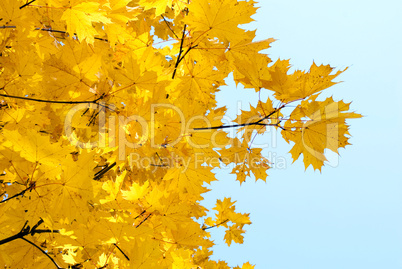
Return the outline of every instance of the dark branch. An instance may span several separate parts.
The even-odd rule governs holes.
[[[181,56],[183,52],[183,48],[184,40],[186,32],[186,29],[187,25],[185,24],[183,29],[182,36],[181,40],[179,53],[178,57],[176,61],[175,67],[172,75],[172,79],[174,79],[177,69],[178,66],[181,60]]]
[[[37,224],[34,225],[31,230],[30,233],[32,236],[34,235],[35,231],[38,227],[39,226],[44,222],[42,219],[40,219]]]
[[[10,197],[8,197],[8,198],[1,201],[0,200],[0,204],[6,202],[7,202],[7,201],[19,196],[23,195],[28,189],[28,188]]]
[[[152,214],[151,212],[149,215],[136,226],[134,227],[137,228],[145,222]]]
[[[122,253],[127,260],[130,261],[129,257],[126,255],[116,243],[114,243],[114,246],[116,246],[118,250]]]
[[[253,125],[268,126],[278,126],[278,123],[274,124],[265,124],[261,122],[267,119],[268,119],[274,114],[284,107],[286,105],[282,105],[282,106],[274,110],[270,113],[257,121],[249,123],[238,124],[228,125],[224,125],[208,127],[193,128],[193,130],[197,131],[198,130],[210,130],[221,129],[232,128],[249,126]]]
[[[35,30],[38,30],[45,31],[58,33],[67,34],[67,32],[66,31],[56,30],[49,28],[35,28]],[[108,39],[101,38],[95,37],[94,38],[94,39],[102,41],[108,42]],[[76,36],[78,35],[76,33],[72,33]]]
[[[146,210],[143,210],[139,215],[134,218],[134,221],[136,219],[145,213],[146,213]]]
[[[22,233],[21,232],[17,234],[9,237],[5,239],[1,240],[0,241],[0,245],[2,245],[17,239],[22,237]]]
[[[268,126],[277,126],[277,124],[266,124],[258,122],[253,122],[249,123],[240,124],[228,125],[223,125],[219,126],[207,127],[194,128],[193,130],[197,131],[200,130],[209,130],[222,129],[233,128],[249,126],[253,125]]]
[[[93,179],[96,180],[98,180],[102,178],[104,174],[114,167],[116,164],[116,162],[114,162],[114,163],[109,166],[110,165],[107,165],[101,170],[96,173],[95,174]]]
[[[23,5],[18,8],[21,9],[27,6],[36,1],[37,0],[32,0]]]
[[[35,234],[46,233],[58,233],[61,231],[57,230],[43,229],[36,229],[35,232]]]
[[[179,60],[178,63],[181,64],[179,63],[183,60],[190,50],[195,48],[199,45],[193,45],[195,46],[190,46],[187,50]]]
[[[17,239],[19,238],[23,238],[25,236],[29,235],[29,234],[33,236],[34,235],[38,233],[53,233],[53,232],[57,233],[59,232],[58,230],[42,229],[37,229],[37,227],[43,223],[43,220],[42,219],[38,221],[38,223],[33,226],[32,229],[31,229],[29,225],[27,226],[28,221],[26,221],[20,232],[14,235],[9,237],[2,240],[0,240],[0,245],[2,245]]]

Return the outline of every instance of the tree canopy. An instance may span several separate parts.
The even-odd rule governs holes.
[[[205,208],[201,202],[211,182],[217,180],[212,169],[230,165],[240,184],[248,179],[266,180],[271,164],[259,147],[253,144],[254,137],[266,133],[268,128],[275,128],[291,146],[290,152],[294,161],[303,155],[304,165],[320,171],[326,160],[324,150],[336,152],[348,144],[349,130],[346,119],[362,117],[349,109],[349,103],[319,96],[325,89],[337,83],[333,80],[344,71],[313,63],[308,71],[290,71],[290,61],[281,59],[273,61],[262,51],[269,48],[274,39],[255,41],[255,31],[244,30],[244,25],[252,21],[251,17],[258,9],[254,0],[99,0],[1,0],[0,7],[0,266],[8,268],[230,268],[225,261],[214,261],[211,257],[215,240],[224,240],[227,244],[242,243],[246,225],[251,224],[249,214],[236,211],[235,202],[227,197],[217,200],[215,208]],[[226,107],[219,107],[215,97],[231,73],[236,83],[255,90],[255,94],[271,92],[270,98],[261,100],[229,122],[226,116]],[[225,229],[225,238],[211,238],[209,229]],[[238,130],[238,137],[231,137],[224,131],[229,128]],[[253,268],[250,262],[235,268]]]

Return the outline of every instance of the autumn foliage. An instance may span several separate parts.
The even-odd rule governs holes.
[[[266,132],[268,128],[275,128],[291,146],[290,152],[294,161],[303,156],[304,165],[320,170],[325,161],[324,150],[336,152],[348,144],[348,126],[344,120],[361,116],[348,110],[350,104],[319,96],[322,91],[335,84],[334,79],[345,70],[335,72],[330,66],[313,64],[308,71],[289,71],[290,65],[288,60],[272,60],[261,51],[269,48],[274,39],[255,41],[255,31],[246,31],[239,26],[249,23],[257,8],[254,0],[99,0],[1,0],[0,8],[0,267],[8,268],[229,268],[226,262],[211,259],[213,243],[209,229],[225,229],[224,240],[227,244],[242,243],[246,225],[251,224],[248,214],[235,211],[235,202],[228,198],[218,200],[215,207],[207,209],[200,204],[211,182],[217,180],[211,169],[230,166],[240,183],[250,178],[266,180],[271,163],[263,154],[262,149],[253,145],[253,138]],[[231,73],[236,83],[255,90],[256,94],[269,91],[272,98],[261,100],[230,123],[225,119],[226,108],[217,106],[215,95]],[[224,131],[237,128],[239,136],[232,138]],[[247,262],[238,268],[254,268]],[[207,215],[208,209],[216,214]]]

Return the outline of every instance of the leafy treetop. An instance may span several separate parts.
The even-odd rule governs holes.
[[[345,120],[361,116],[349,110],[349,104],[329,98],[320,101],[320,92],[335,84],[334,79],[344,71],[333,72],[332,66],[313,64],[308,71],[289,72],[289,60],[273,61],[261,51],[269,48],[274,39],[255,41],[255,31],[246,31],[239,26],[249,23],[257,8],[254,0],[193,0],[189,1],[173,0],[1,0],[0,7],[0,264],[4,268],[230,268],[225,261],[213,261],[211,257],[214,243],[210,236],[210,228],[225,228],[224,241],[229,245],[243,242],[244,226],[251,224],[249,214],[235,212],[235,202],[228,198],[217,200],[213,215],[207,215],[208,209],[200,204],[211,182],[217,180],[211,169],[230,164],[240,183],[252,176],[265,181],[271,163],[252,142],[255,136],[263,134],[271,127],[279,131],[285,140],[293,145],[290,152],[294,161],[302,155],[305,166],[320,170],[325,160],[324,151],[328,149],[337,153],[339,148],[348,145],[349,131]],[[242,111],[232,123],[226,123],[226,107],[219,107],[214,97],[231,72],[236,82],[259,93],[268,91],[272,93],[271,99],[261,100],[248,111]],[[237,128],[240,136],[232,138],[224,131],[228,128]],[[254,268],[247,261],[241,268]]]

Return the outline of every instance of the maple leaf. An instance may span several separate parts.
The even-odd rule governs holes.
[[[329,149],[338,154],[338,148],[348,146],[348,127],[345,121],[351,118],[360,118],[362,115],[352,112],[344,113],[349,110],[349,104],[342,102],[334,102],[332,98],[328,98],[324,101],[316,101],[316,95],[307,100],[302,102],[291,114],[291,118],[297,122],[292,123],[290,121],[285,124],[285,129],[281,131],[283,136],[288,143],[291,141],[295,143],[290,152],[294,161],[296,161],[302,153],[304,157],[303,160],[306,169],[311,164],[314,169],[320,170],[326,160],[324,153],[324,149]],[[290,128],[295,128],[297,132],[288,132]]]
[[[147,182],[142,186],[134,182],[133,184],[128,191],[122,191],[122,194],[124,198],[131,201],[140,199],[140,198],[144,197],[147,191],[148,191],[147,189],[149,185],[149,182]]]
[[[189,16],[184,21],[190,25],[191,25],[195,32],[202,33],[206,32],[209,36],[215,36],[223,42],[228,43],[229,40],[236,42],[243,39],[239,37],[242,36],[243,30],[237,27],[238,25],[248,23],[252,21],[251,17],[257,9],[253,7],[253,1],[249,2],[232,0],[222,0],[210,2],[205,0],[191,2],[189,6]]]
[[[288,60],[278,60],[270,68],[271,79],[265,83],[264,87],[275,92],[275,97],[285,103],[299,99],[303,99],[313,94],[319,93],[325,89],[336,84],[332,80],[346,70],[338,71],[335,74],[331,75],[330,74],[334,69],[328,65],[322,65],[318,66],[313,62],[308,73],[299,70],[290,75],[287,74],[290,67]]]
[[[234,267],[234,269],[254,269],[255,267],[256,266],[252,265],[248,262],[246,263],[244,263],[241,268],[238,266]]]
[[[237,227],[231,226],[225,233],[224,239],[228,246],[230,246],[233,240],[236,243],[243,243],[243,235],[242,235],[245,231]]]
[[[5,129],[2,133],[7,140],[4,144],[4,146],[11,147],[17,152],[19,152],[22,157],[31,162],[37,162],[40,164],[52,166],[58,164],[58,159],[65,155],[62,148],[60,143],[50,143],[49,138],[42,135],[34,130],[26,130],[26,132],[22,134],[17,130],[12,131]],[[30,139],[26,139],[27,136]]]
[[[72,1],[71,6],[62,14],[61,20],[65,20],[67,25],[67,32],[71,35],[76,34],[79,40],[82,41],[86,40],[88,44],[93,44],[94,40],[94,36],[98,34],[92,25],[92,23],[97,22],[105,23],[106,24],[111,23],[111,20],[105,16],[104,12],[100,11],[99,3],[95,2],[88,2],[80,0]]]
[[[94,156],[93,152],[88,154],[84,152],[79,156],[77,161],[75,161],[71,158],[69,158],[62,163],[62,175],[59,179],[54,180],[51,190],[56,196],[50,206],[54,212],[62,212],[62,216],[60,213],[53,214],[53,218],[61,217],[70,221],[74,219],[81,221],[85,221],[88,215],[88,203],[97,203],[96,197],[100,190],[100,183],[94,180],[94,173],[92,165]]]

